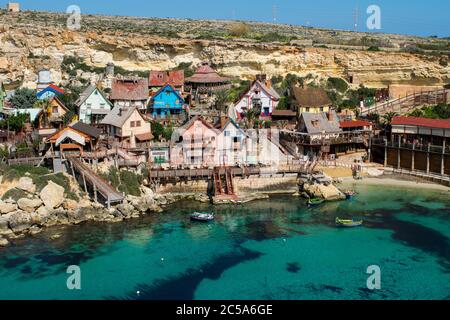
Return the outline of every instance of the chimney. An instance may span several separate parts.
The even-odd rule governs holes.
[[[328,112],[327,113],[327,117],[329,122],[331,122],[335,121],[334,116],[334,112],[333,112],[334,110],[330,108]]]
[[[225,126],[227,122],[228,118],[226,116],[222,115],[220,117],[220,128],[222,128],[222,130]]]

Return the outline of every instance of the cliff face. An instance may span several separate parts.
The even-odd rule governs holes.
[[[30,24],[26,25],[14,23],[10,21],[0,22],[0,80],[12,86],[35,86],[37,71],[42,68],[51,69],[53,81],[60,83],[70,78],[60,70],[64,56],[80,56],[87,65],[104,67],[109,61],[128,70],[144,70],[158,69],[163,70],[176,67],[183,62],[197,64],[204,60],[209,60],[215,65],[218,71],[228,76],[250,79],[260,72],[273,76],[295,73],[302,76],[311,75],[318,78],[334,76],[350,79],[351,75],[355,84],[363,83],[367,86],[383,86],[391,83],[402,84],[441,85],[450,82],[450,69],[446,64],[449,56],[419,55],[397,52],[376,52],[321,48],[303,48],[285,44],[269,43],[241,40],[202,40],[187,38],[170,38],[148,33],[128,32],[113,30],[108,31],[91,29],[77,32],[71,31],[61,25],[50,26]],[[95,75],[79,72],[77,76],[87,79],[95,79]]]

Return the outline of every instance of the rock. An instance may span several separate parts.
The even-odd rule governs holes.
[[[133,215],[136,211],[135,207],[131,204],[129,203],[125,203],[117,206],[117,210],[125,217],[129,217]]]
[[[39,199],[35,198],[35,199],[22,198],[18,200],[18,207],[22,210],[29,212],[33,212],[42,205],[42,201]]]
[[[42,228],[41,228],[37,226],[34,226],[30,227],[28,231],[30,235],[35,235],[41,232],[42,232]]]
[[[31,213],[29,212],[20,211],[11,215],[10,219],[9,220],[9,226],[12,231],[17,234],[22,233],[33,225],[33,217]]]
[[[337,188],[333,185],[332,184],[327,186],[326,185],[318,184],[309,184],[305,183],[303,187],[305,192],[307,192],[310,197],[313,198],[322,198],[326,200],[341,200],[345,199],[345,195]]]
[[[1,201],[0,202],[0,214],[7,214],[17,210],[17,205],[14,203],[9,203]]]
[[[7,214],[0,216],[0,235],[8,235],[12,234],[12,231],[9,226],[9,221],[13,213],[8,213],[10,214]]]
[[[70,199],[65,199],[63,203],[63,208],[66,210],[74,210],[74,209],[78,208],[78,202],[74,200]]]
[[[54,235],[53,235],[49,238],[52,240],[56,240],[62,237],[61,236],[60,234],[56,234]]]
[[[6,239],[2,238],[0,238],[0,247],[6,247],[9,243],[10,242]]]
[[[37,192],[36,191],[36,186],[33,182],[33,180],[29,177],[21,177],[19,181],[17,186],[16,187],[21,190],[31,193]]]
[[[64,188],[51,181],[49,181],[47,185],[40,193],[40,197],[44,203],[47,208],[53,209],[58,207],[61,206],[64,200]]]

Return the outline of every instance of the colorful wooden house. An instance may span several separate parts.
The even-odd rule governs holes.
[[[151,99],[150,106],[150,113],[154,119],[164,119],[172,117],[178,118],[183,112],[184,100],[179,91],[175,89],[171,84],[167,84],[157,91]]]
[[[291,89],[293,93],[292,101],[293,109],[299,112],[299,114],[304,113],[314,113],[329,112],[332,106],[332,101],[328,96],[325,90],[321,88],[315,88],[309,87],[305,88],[299,87],[295,87]]]
[[[240,128],[238,124],[231,118],[221,119],[221,130],[217,137],[217,148],[216,155],[217,153],[216,166],[234,166],[237,164],[245,164],[247,159],[246,147],[247,145],[248,136],[244,130]]]
[[[149,87],[147,78],[139,78],[121,79],[117,78],[113,80],[111,92],[110,99],[113,103],[114,107],[129,108],[135,107],[144,112],[147,108],[149,97]]]
[[[41,109],[36,118],[36,125],[37,133],[39,141],[46,137],[53,134],[64,127],[64,117],[69,111],[65,105],[56,97],[51,98],[48,102],[44,104],[43,109]]]
[[[90,85],[82,92],[79,98],[75,103],[78,109],[78,114],[79,120],[87,124],[97,124],[101,122],[107,114],[111,111],[112,107],[112,103],[107,99],[105,95],[98,87],[94,85]]]
[[[280,96],[279,95],[270,84],[268,80],[265,84],[263,81],[255,80],[245,94],[241,96],[239,100],[234,107],[237,119],[242,119],[246,117],[246,114],[249,110],[254,109],[258,110],[258,114],[263,118],[267,118],[271,116],[273,112],[276,108],[280,100]]]
[[[37,98],[40,100],[49,100],[56,96],[65,94],[64,93],[64,89],[61,88],[53,84],[51,84],[41,91],[40,90],[37,94]]]
[[[153,138],[151,131],[151,125],[136,106],[132,107],[127,107],[115,106],[107,116],[99,123],[105,127],[105,132],[111,137],[116,139],[121,142],[123,147],[128,148],[134,148],[140,145],[147,145]]]
[[[84,151],[91,151],[95,149],[95,145],[98,138],[94,135],[84,132],[74,126],[70,126],[62,129],[58,131],[46,139],[46,143],[51,144],[50,148],[54,153],[54,151],[67,152],[78,152],[82,155]]]
[[[216,162],[217,137],[220,132],[210,124],[205,121],[202,117],[196,116],[182,126],[175,130],[172,136],[171,149],[170,153],[172,166],[178,166],[204,168],[205,167],[211,168],[215,166]]]
[[[154,96],[153,95],[157,92],[163,87],[168,84],[172,86],[176,90],[180,93],[184,92],[184,70],[176,70],[172,71],[150,71],[149,76],[149,83],[150,95]]]

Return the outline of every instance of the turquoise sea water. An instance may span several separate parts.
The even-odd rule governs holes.
[[[355,200],[329,203],[315,209],[308,209],[302,200],[288,196],[280,196],[247,204],[214,207],[193,202],[180,202],[164,213],[115,224],[101,224],[89,223],[71,227],[52,229],[35,236],[15,241],[12,246],[0,249],[0,299],[450,299],[450,192],[361,186],[356,188],[359,194]],[[356,229],[336,229],[333,223],[336,217],[365,217],[365,227]],[[369,265],[378,265],[381,269],[381,290],[371,291],[366,286],[368,275],[366,271]],[[78,265],[81,269],[81,290],[68,290],[66,284],[68,276],[66,270],[69,265]],[[188,216],[194,210],[215,211],[217,220],[211,224],[191,223]],[[53,241],[48,239],[55,233],[63,234],[61,238]]]

